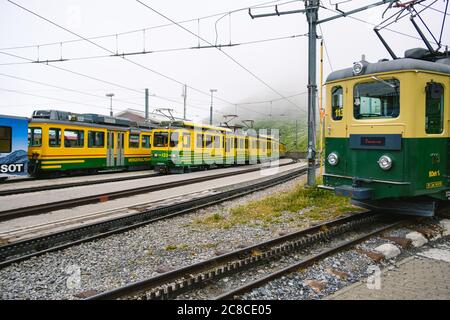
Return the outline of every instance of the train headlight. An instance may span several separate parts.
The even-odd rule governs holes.
[[[364,64],[361,62],[355,62],[353,65],[352,71],[354,75],[358,75],[362,74],[365,68]]]
[[[378,163],[381,169],[385,170],[389,170],[392,166],[393,162],[391,158],[389,156],[385,155],[384,155],[379,158]]]
[[[337,153],[333,152],[328,155],[327,160],[330,165],[335,166],[337,165],[339,161],[339,157],[338,157]]]

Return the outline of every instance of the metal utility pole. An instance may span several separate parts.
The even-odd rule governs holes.
[[[307,0],[305,3],[305,7],[308,24],[309,24],[308,44],[308,141],[307,158],[308,162],[307,181],[307,186],[314,186],[316,183],[316,177],[315,173],[316,167],[315,163],[316,151],[316,94],[317,90],[316,77],[316,55],[317,25],[319,4],[319,0]]]
[[[345,12],[341,10],[336,10],[341,13],[318,21],[318,13],[320,4],[319,0],[304,0],[305,9],[294,10],[283,12],[279,10],[277,5],[275,5],[275,12],[253,15],[250,7],[249,14],[252,19],[266,17],[279,16],[289,14],[302,13],[306,14],[309,29],[308,40],[308,46],[309,50],[308,55],[308,146],[307,150],[308,170],[307,186],[314,186],[316,183],[315,167],[316,145],[316,96],[317,92],[316,75],[316,67],[317,59],[316,55],[317,25],[326,22],[340,18],[378,6],[389,3],[390,8],[397,0],[382,0],[369,5]],[[338,9],[337,4],[336,9]]]
[[[186,120],[186,109],[187,93],[187,85],[185,84],[184,83],[182,96],[183,98],[183,107],[184,105],[183,119]]]
[[[210,119],[209,124],[212,125],[213,121],[213,93],[218,91],[216,90],[218,89],[210,89],[211,94],[211,98],[210,113]]]
[[[105,96],[110,98],[110,115],[112,118],[113,114],[112,103],[112,98],[114,95],[113,93],[112,93],[105,94],[107,95]]]
[[[145,120],[148,120],[149,116],[149,91],[147,87],[145,90]]]

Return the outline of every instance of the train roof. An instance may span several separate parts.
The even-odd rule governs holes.
[[[228,128],[215,126],[204,124],[200,124],[188,121],[163,121],[159,124],[163,127],[169,127],[192,128],[199,128],[209,130],[219,131],[228,132],[232,132],[232,130]]]
[[[145,132],[149,132],[153,129],[148,127],[132,126],[120,126],[114,125],[102,124],[87,122],[76,121],[60,120],[56,120],[40,118],[32,118],[29,124],[55,124],[62,125],[70,127],[71,126],[78,126],[92,128],[99,128],[120,131],[129,131],[132,133],[136,133],[141,131]]]
[[[402,58],[393,60],[381,60],[375,63],[371,63],[364,61],[357,62],[363,66],[361,73],[355,74],[352,67],[332,72],[327,78],[326,82],[330,82],[343,79],[350,78],[357,76],[387,72],[409,70],[418,70],[442,73],[450,75],[450,56],[444,56],[434,61],[429,61],[418,58],[414,58],[415,56],[422,57],[419,55],[415,55],[419,49],[410,49],[405,54],[406,58]]]

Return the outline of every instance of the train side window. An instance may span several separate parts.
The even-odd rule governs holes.
[[[189,133],[183,133],[183,148],[190,148],[191,146],[191,134]]]
[[[12,128],[7,126],[0,126],[0,153],[10,153],[12,149]]]
[[[444,103],[444,89],[442,85],[438,83],[431,82],[427,83],[426,90],[426,105],[425,126],[425,130],[427,134],[439,134],[443,132],[443,125]]]
[[[177,132],[171,132],[170,137],[170,147],[174,147],[178,146],[179,140],[179,133]]]
[[[213,137],[209,135],[206,135],[206,139],[205,148],[211,148],[212,146],[213,141],[212,143],[212,141]]]
[[[220,148],[220,136],[214,136],[214,147],[216,148]]]
[[[130,134],[129,137],[129,148],[139,148],[139,135],[137,134]]]
[[[142,145],[141,143],[142,148],[151,148],[151,136],[149,135],[142,135]]]
[[[201,134],[197,134],[196,145],[197,148],[203,148],[203,135]]]
[[[230,152],[231,150],[231,140],[230,138],[226,138],[225,146],[225,150],[226,152]]]
[[[343,116],[343,88],[340,86],[333,86],[331,90],[331,95],[332,119],[338,121],[338,120],[342,120]]]
[[[84,147],[84,131],[82,130],[64,130],[64,147],[69,148],[77,148]]]
[[[42,145],[42,128],[35,127],[33,128],[28,128],[28,145],[33,147],[37,147]]]
[[[70,148],[73,147],[83,147],[84,145],[84,131],[78,130],[64,130],[64,147]]]
[[[88,147],[91,148],[103,148],[105,145],[105,134],[104,132],[94,131],[88,131]]]
[[[61,145],[61,129],[55,128],[50,128],[49,131],[49,146],[52,147],[60,147]]]

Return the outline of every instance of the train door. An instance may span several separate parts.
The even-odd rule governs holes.
[[[108,131],[107,134],[107,154],[106,163],[107,167],[111,167],[115,165],[114,152],[114,132],[112,131]]]
[[[125,162],[124,155],[124,136],[125,136],[124,132],[117,132],[117,136],[116,155],[116,166],[124,166]]]

